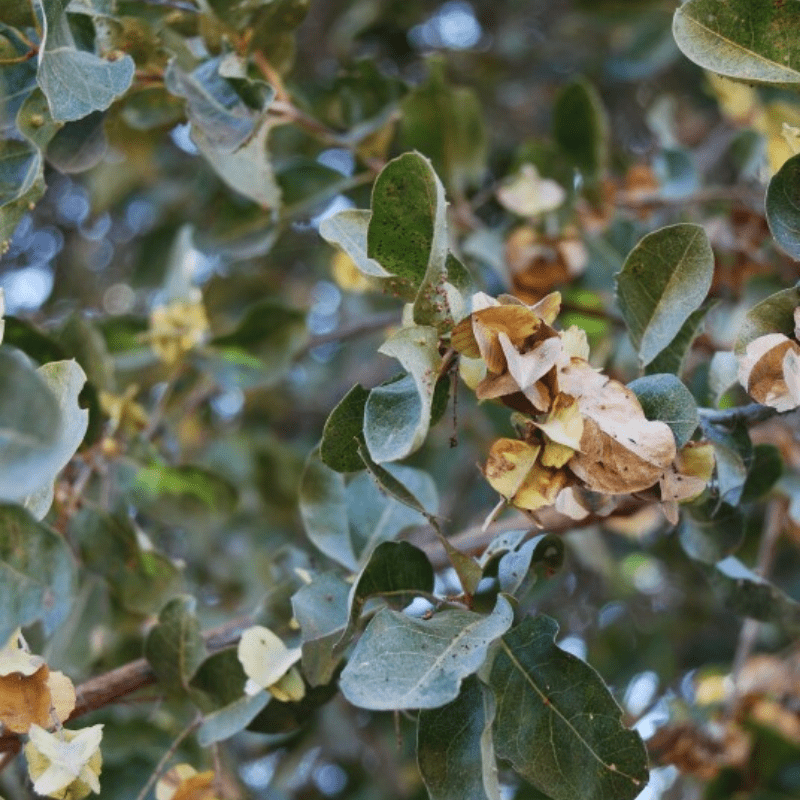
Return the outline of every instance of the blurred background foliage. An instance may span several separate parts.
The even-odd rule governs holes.
[[[372,181],[387,159],[412,148],[430,157],[448,192],[453,243],[477,284],[491,294],[511,291],[529,303],[558,288],[565,295],[562,325],[577,324],[589,334],[594,363],[625,383],[639,375],[636,359],[615,304],[613,276],[641,235],[676,221],[701,222],[715,247],[714,304],[684,366],[683,378],[701,405],[725,408],[745,401],[744,392],[714,380],[712,354],[730,350],[743,315],[756,301],[798,280],[797,265],[774,246],[763,215],[764,183],[792,153],[780,123],[800,124],[797,94],[714,80],[679,53],[670,29],[675,3],[556,0],[413,0],[131,1],[72,0],[73,34],[131,54],[137,66],[131,89],[109,108],[62,127],[44,148],[46,190],[39,201],[3,209],[7,246],[0,263],[6,306],[6,341],[40,363],[74,356],[90,378],[83,395],[91,419],[83,450],[62,475],[48,521],[63,533],[84,564],[74,604],[52,639],[39,624],[26,631],[29,641],[77,682],[141,656],[142,633],[166,600],[180,591],[195,595],[204,630],[246,613],[288,639],[294,632],[289,599],[308,575],[332,567],[307,541],[296,506],[300,473],[330,411],[354,383],[373,387],[396,373],[391,361],[374,353],[384,331],[401,320],[398,301],[368,291],[347,259],[319,239],[319,222],[341,208],[368,208]],[[560,621],[560,645],[597,668],[650,747],[655,769],[642,798],[787,798],[800,796],[800,656],[789,632],[775,624],[744,622],[725,606],[656,508],[647,505],[565,533],[566,567],[525,601]],[[209,754],[187,739],[178,755],[199,766],[216,760],[226,798],[425,798],[414,762],[413,723],[311,695],[302,703],[268,708],[252,727]],[[497,499],[478,469],[493,439],[514,434],[505,410],[477,403],[464,389],[409,463],[433,476],[447,528],[466,549],[486,544],[479,527]],[[760,461],[744,503],[739,558],[762,569],[790,596],[800,597],[800,447],[793,428],[772,420],[752,432]],[[191,716],[182,702],[161,701],[148,690],[86,719],[106,722],[102,798],[132,798]],[[236,164],[189,134],[205,118],[191,98],[192,67],[233,53],[251,57],[237,102],[256,109],[266,82],[276,93],[263,133],[268,147]],[[11,28],[36,36],[28,4],[11,2],[3,9],[0,122],[10,143],[18,140],[16,116],[36,68]],[[497,194],[526,163],[557,184],[567,199],[558,209],[532,221]],[[160,320],[154,310],[174,299],[196,304],[200,290],[205,316]],[[29,796],[19,773],[7,768],[0,789],[9,800]],[[412,515],[403,534],[430,546],[431,529]],[[523,800],[540,795],[509,778],[508,796]],[[492,530],[526,526],[509,513]],[[456,584],[446,569],[436,578],[443,590]],[[185,326],[188,346],[176,345],[175,326]]]

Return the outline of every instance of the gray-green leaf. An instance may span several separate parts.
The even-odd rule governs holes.
[[[800,7],[795,3],[777,3],[772,0],[689,0],[676,10],[673,22],[673,34],[678,45],[687,57],[702,67],[731,78],[749,82],[795,86],[800,83],[800,48],[796,45],[800,39]]]
[[[145,656],[166,692],[177,694],[189,690],[191,680],[206,657],[205,645],[200,632],[199,622],[195,614],[196,600],[190,596],[180,596],[170,601],[161,611],[158,624],[149,632],[145,642]]]
[[[800,260],[800,155],[795,155],[787,161],[771,179],[767,191],[765,204],[768,223],[773,236],[782,249],[796,260]]]
[[[24,504],[36,519],[43,519],[52,505],[54,481],[58,474],[69,462],[81,444],[87,431],[89,416],[89,411],[79,407],[78,398],[86,382],[86,376],[82,369],[74,360],[47,363],[36,371],[44,380],[58,402],[61,418],[57,439],[50,451],[47,463],[40,466],[40,485],[23,500]]]
[[[71,601],[75,567],[71,553],[63,537],[34,520],[28,512],[18,505],[0,505],[0,641],[6,641],[17,627],[29,625],[38,620],[44,620],[49,631],[65,617]]]
[[[682,223],[659,229],[644,237],[628,256],[622,270],[617,276],[617,294],[620,307],[641,363],[646,366],[665,348],[670,344],[694,311],[700,307],[710,288],[713,274],[714,260],[710,244],[703,227],[692,224]]]
[[[29,365],[21,354],[4,346],[0,350],[0,384],[3,388],[0,398],[0,500],[17,501],[38,489],[42,483],[42,474],[47,472],[52,463],[52,456],[58,445],[62,428],[62,417],[58,401],[45,380]]]
[[[320,460],[319,449],[315,449],[308,457],[302,477],[299,493],[300,512],[307,535],[314,545],[325,555],[351,569],[356,569],[357,560],[350,534],[344,476],[328,467]]]
[[[494,702],[491,694],[473,675],[464,680],[459,696],[452,702],[440,708],[421,711],[418,718],[417,755],[420,772],[428,790],[431,800],[500,800],[500,791],[492,739],[492,724],[494,717]]]
[[[678,448],[683,447],[691,438],[699,423],[697,405],[689,389],[674,374],[651,374],[632,381],[628,386],[636,395],[648,420],[661,420],[671,427]]]
[[[687,555],[698,561],[709,564],[714,564],[737,550],[744,537],[744,516],[738,508],[711,499],[703,503],[686,505],[678,530],[680,543]]]
[[[414,326],[401,329],[379,348],[379,352],[398,359],[411,376],[375,388],[370,393],[364,409],[364,437],[371,457],[377,462],[395,461],[404,458],[417,450],[423,443],[429,430],[432,401],[441,360],[438,350],[438,335],[434,327]]]
[[[357,383],[330,413],[324,427],[322,440],[320,446],[320,457],[327,466],[338,472],[353,472],[362,470],[365,466],[358,453],[358,442],[363,439],[364,409],[370,392]]]
[[[683,365],[695,339],[702,330],[706,316],[713,306],[713,303],[706,303],[691,314],[673,339],[645,368],[645,374],[671,373],[679,376],[683,369]]]
[[[554,642],[558,627],[555,621],[545,616],[526,619],[502,638],[491,668],[489,683],[496,697],[495,748],[499,757],[509,760],[518,773],[553,800],[632,800],[641,792],[648,780],[647,758],[644,746],[638,734],[624,727],[621,720],[622,713],[600,677],[589,665],[557,647]]]
[[[446,319],[449,311],[445,287],[448,245],[444,189],[429,160],[417,153],[407,153],[388,163],[375,181],[372,196],[372,210],[367,233],[367,256],[375,260],[389,273],[417,288],[418,292],[414,305],[414,321],[423,325],[435,324]]]
[[[388,609],[381,610],[372,620],[358,642],[340,679],[340,688],[348,701],[359,707],[375,710],[389,710],[411,708],[436,708],[457,698],[463,679],[477,671],[485,660],[489,646],[511,626],[514,612],[507,600],[500,595],[493,613],[485,616],[468,611],[448,610],[436,614],[429,619],[414,618]]]
[[[800,604],[761,576],[753,572],[733,556],[729,556],[715,565],[714,569],[709,572],[709,579],[716,592],[720,595],[725,607],[742,616],[777,624],[795,635],[800,631]]]
[[[794,311],[800,304],[800,287],[797,286],[774,293],[751,308],[747,313],[744,321],[738,333],[735,349],[738,354],[742,354],[749,343],[758,337],[772,333],[783,333],[791,338],[794,334]]]
[[[608,118],[597,91],[588,81],[580,80],[567,86],[559,93],[553,112],[554,137],[562,149],[587,179],[594,179],[605,169],[608,159]]]
[[[341,638],[347,624],[350,587],[340,578],[333,573],[323,573],[315,578],[311,583],[300,588],[291,598],[293,614],[300,627],[302,635],[302,670],[309,684],[313,687],[329,683],[341,659],[341,653],[334,653],[334,647]]]
[[[65,3],[61,0],[34,0],[34,5],[43,20],[43,39],[39,54],[37,80],[48,101],[53,119],[57,121],[78,120],[94,112],[107,109],[115,99],[127,91],[133,79],[135,67],[133,59],[128,55],[123,55],[113,60],[103,58],[93,53],[77,49],[67,16]]]

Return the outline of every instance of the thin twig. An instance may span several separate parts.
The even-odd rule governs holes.
[[[356,338],[382,330],[390,326],[399,324],[400,320],[397,312],[393,311],[377,314],[364,320],[340,328],[330,333],[311,337],[304,347],[295,355],[295,360],[302,360],[310,351],[319,346],[335,342],[340,342]]]
[[[786,517],[786,500],[782,498],[774,498],[767,506],[762,536],[759,545],[757,561],[753,571],[763,578],[768,577],[774,562],[779,538],[784,529],[784,525]],[[761,624],[757,619],[746,619],[742,625],[732,667],[732,678],[735,686],[740,671],[750,656],[757,639]]]
[[[291,105],[291,98],[284,86],[281,76],[269,62],[263,52],[257,50],[252,53],[252,57],[255,64],[275,91],[275,97],[277,101]]]
[[[700,189],[688,195],[677,197],[664,196],[661,192],[642,193],[636,192],[619,192],[614,199],[614,205],[629,208],[637,208],[653,206],[659,206],[663,207],[720,202],[736,202],[748,206],[762,206],[764,199],[763,190],[754,191],[748,188],[719,186]]]
[[[202,721],[202,717],[198,717],[179,734],[159,762],[145,785],[137,796],[136,800],[145,800],[150,790],[162,773],[166,764],[173,756],[184,739],[197,729]]]
[[[740,422],[751,425],[764,421],[778,414],[776,409],[757,403],[722,410],[706,408],[698,408],[701,423],[720,425],[731,427]]]

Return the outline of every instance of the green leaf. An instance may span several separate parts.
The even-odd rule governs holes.
[[[379,348],[379,352],[398,359],[411,376],[374,388],[367,399],[364,411],[364,438],[371,457],[377,462],[397,461],[413,453],[423,444],[429,429],[433,396],[441,361],[438,349],[438,334],[434,328],[426,326],[415,326],[402,329],[391,337]]]
[[[68,122],[57,131],[47,146],[46,155],[48,161],[61,172],[70,174],[83,172],[98,164],[106,154],[108,143],[104,129],[105,115],[98,110],[78,120]]]
[[[741,499],[742,503],[754,502],[767,494],[782,477],[784,470],[784,462],[779,448],[771,444],[763,443],[754,445],[752,461],[743,489]]]
[[[553,112],[554,137],[562,149],[586,178],[593,179],[605,170],[608,160],[608,122],[606,113],[596,89],[587,81],[581,80],[570,84],[561,91],[556,100]]]
[[[762,577],[753,572],[733,556],[728,556],[708,572],[710,582],[720,597],[724,607],[739,615],[766,622],[775,623],[796,636],[800,631],[800,604]]]
[[[406,605],[412,600],[415,592],[432,593],[434,585],[434,574],[432,565],[423,551],[407,542],[397,542],[387,541],[379,544],[372,553],[357,579],[349,596],[349,615],[351,628],[360,615],[366,600],[373,596],[390,594],[398,598],[397,602]]]
[[[175,592],[180,581],[180,570],[166,557],[154,550],[143,550],[135,531],[126,519],[84,508],[75,515],[70,522],[69,530],[70,538],[79,546],[82,563],[88,571],[103,576],[106,580],[111,593],[126,610],[149,615],[160,608]]]
[[[680,543],[686,553],[695,560],[710,564],[716,563],[737,550],[744,539],[744,517],[739,509],[726,504],[720,504],[714,499],[697,504],[685,505],[678,530]]]
[[[706,316],[713,306],[713,303],[706,303],[690,315],[673,339],[645,368],[645,374],[671,373],[675,375],[681,375],[685,361],[694,341],[703,328]]]
[[[247,379],[260,386],[269,386],[281,380],[308,339],[308,333],[303,312],[285,306],[270,298],[256,303],[248,309],[235,329],[229,333],[215,337],[210,343],[218,371],[229,373],[227,381],[239,387],[242,382],[240,373],[244,372]]]
[[[58,430],[58,438],[50,450],[47,462],[40,467],[40,485],[26,497],[23,502],[32,515],[38,519],[44,518],[52,504],[54,493],[54,480],[61,471],[70,461],[83,441],[87,431],[89,419],[89,412],[79,406],[79,396],[86,382],[86,375],[78,364],[73,360],[48,363],[38,369],[37,373],[44,381],[58,402],[60,413],[60,424]]]
[[[300,627],[302,635],[302,671],[309,685],[313,687],[324,685],[330,682],[341,659],[341,653],[333,651],[344,632],[348,621],[349,596],[351,587],[334,573],[323,573],[297,591],[291,598],[293,614]]]
[[[43,20],[43,41],[40,49],[37,80],[48,101],[53,119],[57,121],[78,120],[94,112],[107,109],[115,99],[125,93],[131,84],[134,75],[135,65],[130,55],[123,55],[115,60],[108,60],[93,53],[78,49],[67,16],[65,3],[61,0],[33,0],[34,7]]]
[[[243,78],[226,77],[226,62],[224,57],[220,56],[205,61],[190,71],[183,68],[176,59],[170,61],[164,75],[165,86],[172,94],[186,99],[190,121],[201,130],[209,147],[224,153],[232,153],[246,143],[255,132],[258,119],[270,104],[275,94],[268,84]]]
[[[275,178],[267,147],[267,141],[275,121],[264,120],[248,141],[231,153],[217,149],[202,128],[193,127],[191,137],[205,158],[220,178],[232,189],[256,203],[264,209],[277,209],[281,202],[281,189]]]
[[[96,323],[80,313],[72,313],[58,333],[58,344],[64,347],[68,354],[76,359],[84,370],[88,379],[97,389],[112,392],[116,392],[116,381],[114,371],[114,363],[109,354],[105,340]]]
[[[261,691],[251,696],[245,695],[228,705],[205,716],[203,722],[197,732],[198,744],[202,747],[207,747],[217,742],[224,741],[245,729],[264,709],[271,700],[271,695],[266,691]]]
[[[247,678],[237,654],[236,648],[228,648],[207,657],[198,668],[191,680],[190,685],[193,692],[193,700],[200,692],[211,709],[216,710],[223,708],[240,699],[243,695]]]
[[[132,94],[125,98],[121,111],[121,116],[127,126],[137,131],[146,131],[164,127],[178,123],[183,116],[183,103],[160,86],[149,87]]]
[[[736,506],[740,503],[753,453],[753,447],[746,426],[741,423],[728,428],[706,423],[701,420],[702,431],[705,438],[709,440],[714,447],[717,490],[720,501]]]
[[[138,502],[148,503],[163,495],[188,496],[197,500],[209,509],[226,514],[232,513],[236,506],[238,495],[235,485],[218,474],[199,466],[188,465],[173,467],[155,464],[139,470],[136,474],[133,489],[133,493]]]
[[[486,173],[488,144],[482,109],[477,95],[473,89],[465,87],[450,87],[446,81],[443,61],[431,62],[429,79],[402,101],[401,146],[405,149],[418,150],[430,158],[436,172],[441,175],[449,191],[461,197],[469,188],[479,185]]]
[[[516,593],[522,585],[532,568],[540,568],[546,574],[551,574],[560,570],[563,564],[565,548],[562,537],[555,534],[541,534],[513,549],[501,556],[497,568],[497,575],[500,591],[510,594]]]
[[[387,498],[371,476],[365,472],[358,473],[347,482],[342,474],[333,471],[320,461],[318,449],[309,455],[300,485],[300,509],[307,534],[316,547],[329,557],[353,571],[358,570],[359,557],[366,558],[380,542],[392,540],[406,528],[424,523],[426,518],[418,511],[391,497]],[[380,470],[384,480],[387,472],[394,484],[399,483],[425,510],[438,507],[438,500],[435,485],[427,473],[407,466],[388,465]]]
[[[21,105],[17,113],[16,120],[17,126],[21,134],[33,144],[40,152],[44,152],[53,138],[63,127],[64,123],[53,120],[45,95],[40,89],[34,88]]]
[[[794,311],[800,304],[800,287],[797,286],[774,293],[751,308],[747,313],[744,322],[739,330],[735,348],[736,353],[741,355],[749,343],[758,337],[772,333],[782,333],[790,337],[794,337]]]
[[[800,155],[795,155],[786,161],[777,173],[773,176],[768,185],[765,204],[767,219],[772,235],[781,248],[795,260],[800,260]]]
[[[350,516],[351,532],[362,563],[380,542],[392,540],[409,527],[418,526],[430,521],[432,511],[438,508],[439,502],[435,484],[428,472],[402,465],[388,464],[379,468],[380,480],[374,474],[360,473],[351,479],[347,487],[347,500]],[[408,496],[402,500],[396,499],[404,494]],[[393,495],[387,498],[386,491]]]
[[[21,354],[4,346],[0,350],[0,384],[3,388],[0,398],[0,500],[18,501],[38,489],[42,483],[42,473],[50,469],[61,436],[62,420],[59,402],[42,376],[32,369]]]
[[[673,35],[682,52],[690,59],[702,67],[728,77],[748,82],[794,86],[800,83],[800,53],[794,45],[800,35],[800,10],[794,2],[776,3],[771,0],[690,0],[677,9],[673,21]]]
[[[43,164],[41,154],[28,143],[6,138],[0,138],[0,246],[8,242],[21,219],[41,197],[44,193]]]
[[[322,462],[318,448],[309,454],[301,480],[299,495],[300,512],[307,535],[313,544],[325,555],[352,570],[356,570],[357,560],[351,539],[348,515],[348,506],[343,475],[329,468]]]
[[[642,791],[648,779],[646,750],[638,734],[624,727],[621,720],[622,713],[600,677],[589,665],[557,647],[554,642],[558,627],[554,620],[542,615],[527,618],[503,637],[491,667],[488,683],[494,691],[497,707],[495,726],[495,749],[498,756],[508,760],[520,775],[554,800],[632,800]]]
[[[500,800],[500,791],[492,739],[492,724],[494,717],[494,703],[491,694],[473,675],[464,680],[459,696],[452,702],[440,708],[422,710],[418,718],[417,741],[417,761],[431,800]]]
[[[22,507],[14,505],[0,505],[0,641],[6,641],[18,626],[26,626],[42,619],[49,632],[67,615],[71,601],[75,570],[75,565],[70,550],[63,537],[39,523]]]
[[[507,600],[500,595],[493,614],[486,616],[467,611],[445,610],[427,619],[414,618],[388,609],[381,610],[372,620],[358,642],[340,678],[340,688],[346,699],[356,706],[373,710],[390,710],[412,708],[435,708],[454,700],[458,695],[463,679],[477,671],[485,660],[489,646],[510,627],[513,620],[513,612]]]
[[[660,229],[644,237],[628,256],[621,272],[616,276],[618,301],[632,341],[642,364],[646,366],[671,343],[689,318],[700,306],[708,293],[713,275],[714,259],[710,244],[703,228],[695,224],[682,223]]]
[[[434,516],[425,507],[415,495],[413,491],[409,490],[396,475],[374,462],[364,447],[359,443],[358,452],[364,465],[379,489],[412,510],[417,512],[427,519],[433,524]]]
[[[418,153],[407,153],[388,163],[376,179],[372,194],[372,211],[367,234],[367,255],[378,262],[388,272],[417,289],[417,296],[414,302],[414,321],[421,325],[432,325],[447,321],[450,313],[449,299],[445,288],[448,245],[444,189],[429,161]]]
[[[327,466],[338,472],[353,472],[362,470],[365,466],[358,452],[358,441],[363,439],[364,409],[370,392],[357,383],[330,413],[324,427],[320,450],[320,457]]]
[[[319,234],[329,243],[338,247],[348,254],[362,274],[373,279],[387,279],[387,285],[400,290],[404,283],[393,279],[392,274],[385,269],[376,261],[367,255],[368,245],[368,231],[372,212],[366,210],[346,209],[322,220],[319,227]],[[407,299],[413,299],[416,291],[409,291]],[[416,289],[415,285],[411,288]]]
[[[171,694],[180,694],[190,689],[190,681],[206,658],[205,644],[200,633],[200,625],[195,613],[196,599],[185,594],[172,600],[160,611],[158,624],[150,630],[145,641],[144,653],[164,690]]]
[[[661,420],[671,427],[678,448],[683,447],[691,438],[699,423],[697,405],[689,389],[674,374],[654,374],[638,378],[627,385],[636,395],[648,420]]]

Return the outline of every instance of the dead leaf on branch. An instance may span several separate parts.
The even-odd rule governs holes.
[[[669,426],[662,422],[647,420],[636,395],[622,384],[596,371],[584,360],[573,358],[570,362],[559,369],[559,385],[562,391],[576,398],[585,422],[579,450],[568,464],[570,470],[591,490],[609,494],[622,494],[644,490],[654,485],[669,467],[676,455],[675,441]]]
[[[754,400],[782,412],[788,411],[800,406],[800,345],[781,333],[773,333],[758,337],[748,344],[744,353],[739,359],[739,381]]]
[[[18,630],[0,652],[0,724],[13,733],[27,733],[32,725],[50,729],[57,721],[64,722],[75,708],[76,698],[74,686],[71,680],[61,672],[51,672],[43,659],[28,652]]]

